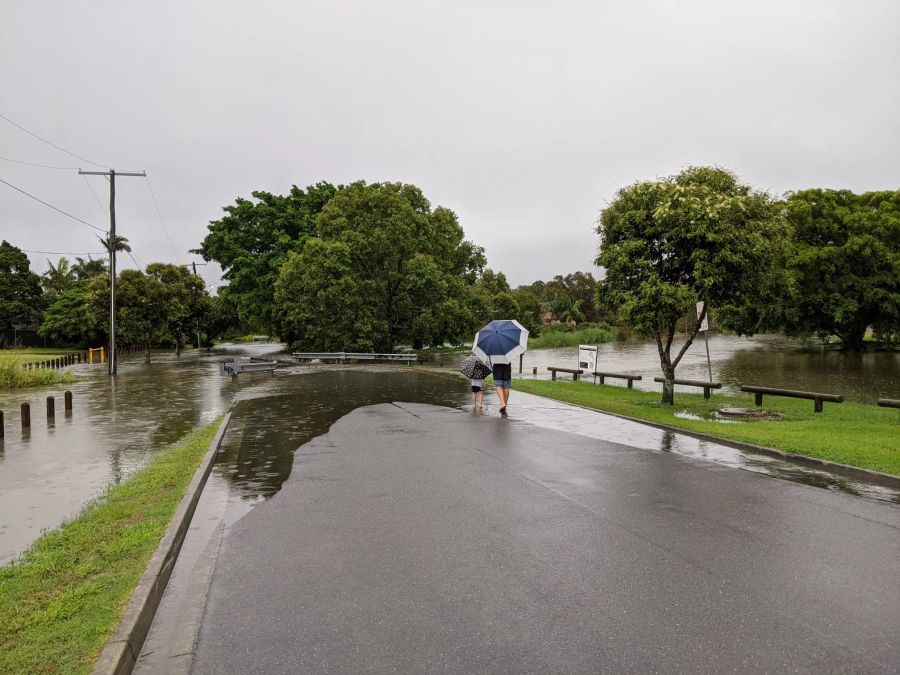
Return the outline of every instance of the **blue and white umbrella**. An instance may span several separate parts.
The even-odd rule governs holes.
[[[512,363],[512,359],[526,351],[529,332],[518,322],[514,320],[494,320],[477,333],[471,350],[484,361],[489,361],[493,364],[504,363]]]

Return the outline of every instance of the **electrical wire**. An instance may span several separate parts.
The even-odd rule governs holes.
[[[66,255],[77,256],[106,255],[106,252],[66,252],[44,251],[23,249],[19,249],[22,251],[28,253],[42,254],[51,255]]]
[[[48,203],[35,196],[0,178],[0,182],[1,182],[23,194],[66,216],[98,231],[106,233],[106,230],[105,230],[79,218]]]
[[[0,160],[28,166],[48,169],[63,170],[77,170],[78,167],[73,167],[53,166],[27,162],[6,157],[0,156]]]
[[[143,271],[143,267],[135,258],[130,251],[125,251],[134,263],[139,271]]]
[[[151,184],[149,174],[146,177],[146,182],[157,213],[165,235],[172,250],[176,260],[181,259],[181,258],[177,252],[170,237],[156,198]]]
[[[1,118],[19,129],[45,143],[69,155],[93,165],[102,168],[107,168],[106,165],[100,164],[81,156],[71,152],[45,139],[0,113],[0,118]]]
[[[100,210],[105,216],[106,214],[102,204],[99,198],[90,183],[87,179],[86,175],[80,174],[91,193]]]

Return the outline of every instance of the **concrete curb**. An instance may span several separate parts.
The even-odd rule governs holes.
[[[900,489],[900,476],[885,473],[784,451],[774,448],[719,437],[678,427],[639,419],[570,402],[520,390],[524,393],[586,410],[611,416],[663,430],[681,434],[724,446],[777,458],[795,463],[896,489]]]
[[[115,635],[106,643],[93,670],[93,675],[127,674],[132,672],[159,605],[204,486],[213,465],[218,449],[231,416],[230,411],[225,416],[190,483],[146,569],[133,592]]]

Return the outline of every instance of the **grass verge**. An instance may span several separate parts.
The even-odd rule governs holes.
[[[612,341],[616,338],[616,329],[604,324],[583,324],[573,328],[563,324],[544,329],[541,335],[537,337],[529,338],[528,345],[529,349],[573,347],[583,344],[594,345]]]
[[[858,403],[824,404],[824,413],[814,414],[812,401],[772,397],[764,398],[764,409],[784,415],[781,420],[726,423],[713,419],[713,413],[719,408],[727,406],[753,407],[753,397],[749,395],[729,394],[714,394],[708,401],[700,394],[689,394],[676,391],[674,407],[661,405],[659,393],[633,390],[622,387],[581,382],[558,382],[519,379],[514,382],[515,389],[624,416],[707,434],[721,438],[745,442],[900,476],[900,427],[897,410]],[[702,419],[687,419],[675,415],[685,413]]]
[[[0,569],[0,673],[89,673],[107,638],[113,633],[135,587],[220,424],[221,418],[187,435],[183,440],[165,451],[121,485],[110,488],[72,520],[42,535],[18,560]]]
[[[20,388],[53,384],[62,384],[76,382],[77,378],[69,371],[60,371],[53,369],[45,369],[27,370],[22,366],[23,360],[18,358],[5,355],[0,355],[0,390]]]

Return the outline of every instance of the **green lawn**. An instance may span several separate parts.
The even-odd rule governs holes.
[[[900,424],[897,410],[857,403],[824,404],[824,413],[814,414],[812,401],[774,397],[764,397],[764,409],[785,415],[779,421],[744,421],[736,423],[715,422],[710,416],[716,409],[727,406],[754,407],[753,396],[716,394],[706,401],[701,394],[687,394],[676,389],[674,406],[662,406],[659,393],[631,390],[621,386],[599,385],[583,382],[560,382],[517,379],[513,384],[515,389],[620,415],[768,447],[896,475],[900,475]],[[686,412],[698,416],[701,420],[682,419],[674,414]]]
[[[14,349],[6,349],[0,350],[0,358],[7,359],[21,363],[42,362],[68,354],[77,353],[79,350],[64,348],[16,348]]]
[[[19,560],[0,568],[0,673],[89,673],[105,641],[115,629],[130,596],[221,422],[221,418],[187,435],[180,443],[164,451],[145,468],[86,507],[78,517],[41,536]]]

